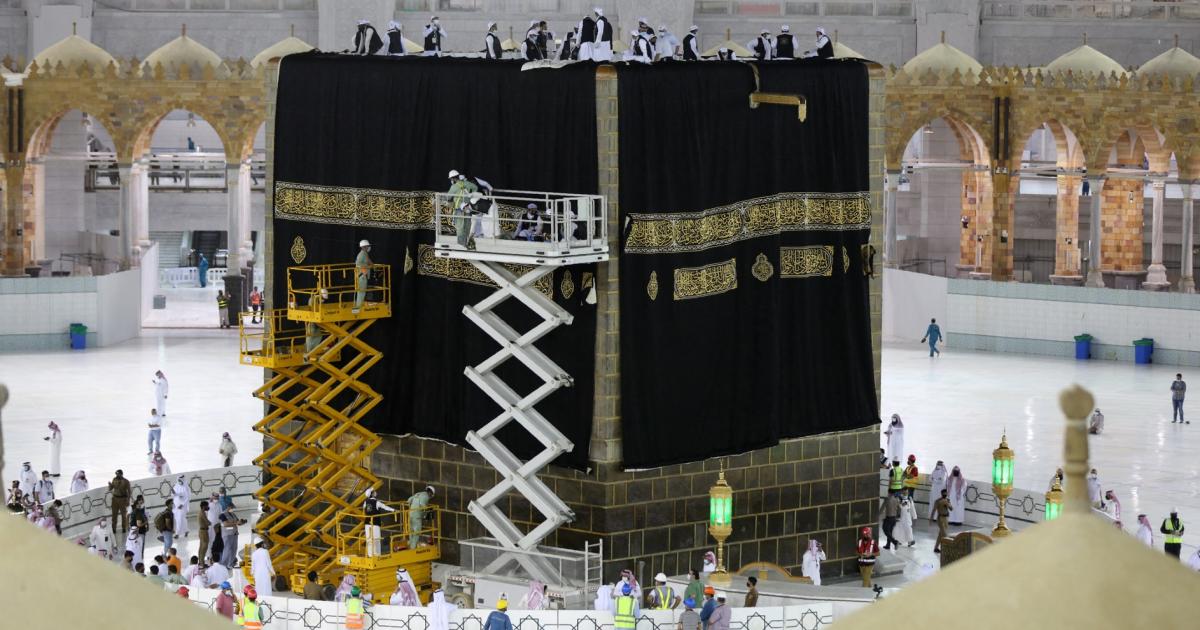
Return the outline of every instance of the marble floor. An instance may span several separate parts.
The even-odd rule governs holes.
[[[1185,532],[1185,546],[1200,545],[1200,402],[1191,402],[1184,410],[1196,414],[1192,425],[1172,424],[1169,386],[1178,371],[1200,387],[1200,372],[1174,366],[1145,365],[1108,361],[1088,361],[945,349],[939,358],[929,359],[926,345],[914,343],[884,343],[882,373],[882,416],[900,413],[905,425],[905,451],[916,454],[921,471],[928,472],[939,458],[950,468],[958,464],[969,479],[989,479],[992,452],[1006,430],[1009,446],[1016,452],[1015,486],[1044,492],[1055,469],[1061,465],[1064,421],[1056,400],[1060,391],[1075,382],[1091,391],[1105,416],[1105,432],[1090,438],[1090,462],[1097,470],[1104,490],[1114,489],[1122,506],[1122,520],[1127,531],[1135,531],[1138,513],[1146,513],[1155,528],[1156,544],[1162,540],[1156,529],[1172,507],[1178,508],[1185,523],[1196,523]]]
[[[217,290],[223,289],[223,284],[219,283],[202,289],[197,287],[171,288],[160,288],[155,292],[166,297],[166,309],[152,309],[143,322],[143,329],[219,329],[219,319],[216,303]],[[244,324],[254,328],[261,328],[261,324],[251,326],[248,318]]]

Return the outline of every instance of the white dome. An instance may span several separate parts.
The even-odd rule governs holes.
[[[250,62],[252,66],[257,66],[270,60],[276,58],[280,58],[292,54],[302,53],[314,50],[313,46],[294,36],[291,36],[278,42],[257,54]]]
[[[1200,59],[1177,46],[1168,50],[1145,63],[1138,70],[1140,74],[1160,74],[1172,78],[1193,78],[1200,74]]]
[[[1045,70],[1051,72],[1065,72],[1070,71],[1076,75],[1094,74],[1107,76],[1114,72],[1118,75],[1124,74],[1125,70],[1114,60],[1088,45],[1084,44],[1059,57],[1045,66]]]
[[[223,61],[217,53],[188,37],[185,33],[149,54],[142,64],[153,68],[160,63],[165,70],[174,65],[178,66],[196,64],[202,67],[208,65],[214,68],[220,67]]]
[[[102,48],[79,36],[73,34],[59,41],[45,49],[35,57],[34,61],[40,69],[56,66],[60,62],[66,67],[81,65],[86,62],[93,71],[103,70],[110,62],[115,63],[115,58]]]
[[[909,76],[921,76],[928,70],[936,74],[950,74],[957,70],[964,76],[969,70],[978,76],[982,69],[982,64],[961,50],[943,42],[926,50],[914,57],[904,64],[903,69]]]

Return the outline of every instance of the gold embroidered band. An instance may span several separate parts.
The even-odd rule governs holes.
[[[784,232],[803,231],[841,231],[869,229],[871,218],[869,191],[845,193],[785,193],[743,201],[717,208],[692,213],[658,214],[629,213],[631,225],[624,253],[639,254],[700,251],[740,241]]]
[[[700,267],[690,268],[679,268],[674,270],[674,283],[673,296],[674,300],[681,300],[709,296],[737,289],[736,258],[729,260]]]
[[[274,197],[275,216],[279,218],[327,223],[408,229],[432,229],[434,217],[433,204],[433,193],[429,191],[396,191],[276,182]]]
[[[467,260],[437,257],[433,246],[421,243],[418,247],[418,275],[443,278],[453,281],[465,282],[482,286],[493,287],[498,286]],[[547,274],[538,279],[533,286],[548,297],[553,298],[552,274]],[[533,269],[532,265],[513,264],[505,263],[505,267],[515,274],[519,276]]]
[[[829,245],[817,245],[813,246],[793,247],[780,247],[780,278],[790,278],[828,277],[832,275],[834,256],[834,247]]]

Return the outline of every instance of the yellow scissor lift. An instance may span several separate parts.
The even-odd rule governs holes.
[[[287,308],[264,311],[262,331],[240,329],[240,363],[270,369],[270,378],[253,393],[267,404],[267,415],[253,427],[267,437],[263,454],[253,461],[264,470],[264,483],[256,496],[263,504],[263,515],[254,528],[272,543],[272,562],[278,574],[288,576],[292,591],[301,594],[308,570],[315,570],[327,584],[333,581],[345,568],[338,557],[339,535],[362,535],[364,521],[347,525],[342,515],[360,509],[364,492],[381,484],[369,468],[370,455],[382,440],[358,423],[383,397],[360,379],[383,355],[359,338],[376,320],[391,316],[390,265],[370,265],[363,303],[356,304],[355,264],[292,266],[287,271]],[[436,558],[438,546],[420,555]]]
[[[401,567],[407,569],[422,603],[427,605],[436,586],[432,579],[432,562],[440,558],[440,509],[433,505],[426,506],[415,519],[406,502],[388,503],[393,511],[368,516],[358,507],[339,513],[337,537],[337,562],[343,567],[344,573],[354,575],[358,586],[377,603],[387,603],[397,581],[396,570]]]

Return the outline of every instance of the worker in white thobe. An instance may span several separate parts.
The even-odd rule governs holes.
[[[173,507],[173,512],[175,528],[174,535],[177,540],[186,537],[189,531],[187,517],[189,507],[191,499],[190,490],[188,486],[184,475],[179,475],[172,489]]]
[[[898,414],[893,414],[889,425],[884,434],[887,438],[887,455],[889,460],[905,461],[904,448],[904,426]]]
[[[421,606],[420,601],[416,590],[408,571],[402,567],[397,570],[396,576],[397,578],[397,586],[395,590],[389,598],[389,604],[396,606]]]
[[[89,484],[84,470],[78,470],[73,477],[69,488],[70,494],[74,494],[82,492],[86,492],[89,488]]]
[[[938,460],[929,478],[930,482],[930,505],[929,516],[930,520],[936,521],[936,517],[933,504],[936,500],[934,497],[940,496],[940,492],[945,486],[948,472],[942,460]]]
[[[48,469],[52,477],[56,477],[60,476],[61,470],[61,456],[62,434],[60,429],[55,422],[51,421],[47,425],[51,434],[43,439],[48,442],[49,450],[49,464]]]
[[[826,560],[826,554],[821,548],[820,542],[815,539],[809,539],[808,548],[802,558],[802,575],[809,578],[815,586],[821,586],[821,574],[820,570],[821,562]]]
[[[381,555],[381,531],[379,516],[384,513],[392,513],[395,509],[378,500],[375,488],[368,488],[364,495],[363,512],[368,519],[364,526],[364,533],[366,548],[366,556],[371,557]]]
[[[251,564],[254,581],[254,586],[260,598],[271,596],[273,580],[275,573],[265,542],[261,539],[251,557]]]
[[[23,462],[21,471],[19,473],[19,487],[23,495],[32,495],[37,484],[37,477],[32,468],[30,462]]]
[[[961,472],[960,467],[956,466],[951,471],[951,475],[947,478],[945,488],[948,493],[948,498],[951,504],[951,513],[949,517],[949,524],[959,526],[963,524],[965,516],[965,509],[966,481]]]
[[[161,370],[155,372],[155,377],[152,381],[155,391],[156,408],[160,417],[166,417],[166,400],[168,396],[168,382]]]
[[[915,539],[913,527],[916,517],[915,503],[905,494],[901,494],[901,508],[900,515],[894,528],[892,538],[904,545],[911,547],[915,545]]]
[[[1152,548],[1154,547],[1153,533],[1153,529],[1146,515],[1144,514],[1138,514],[1139,529],[1136,533],[1136,537],[1139,541]]]
[[[1089,500],[1093,508],[1100,509],[1104,508],[1103,496],[1097,470],[1092,468],[1087,478],[1087,483]]]
[[[106,517],[100,517],[97,523],[92,529],[89,538],[89,545],[97,550],[95,552],[103,557],[110,558],[114,557],[115,551],[110,530],[108,526]]]

